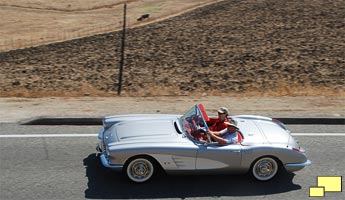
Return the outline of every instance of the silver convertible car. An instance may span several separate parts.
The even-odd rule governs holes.
[[[222,145],[209,139],[199,140],[196,136],[208,130],[207,121],[213,118],[208,116],[202,104],[196,104],[183,115],[147,114],[139,114],[108,116],[103,118],[103,127],[98,136],[100,141],[97,147],[97,154],[105,167],[124,172],[131,181],[138,182],[144,182],[150,179],[158,169],[162,169],[169,174],[176,173],[206,173],[210,174],[219,173],[251,173],[256,180],[265,181],[273,179],[279,170],[294,172],[312,164],[296,140],[290,135],[290,131],[282,123],[277,120],[265,117],[249,115],[231,116],[231,120],[236,121],[239,128],[238,143]]]

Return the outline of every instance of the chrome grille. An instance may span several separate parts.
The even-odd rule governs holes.
[[[100,145],[101,150],[102,152],[106,152],[106,147],[103,141],[102,141]]]

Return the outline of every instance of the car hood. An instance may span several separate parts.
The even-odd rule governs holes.
[[[176,119],[182,115],[163,114],[128,114],[126,115],[118,115],[108,116],[104,117],[103,122],[104,128],[106,129],[117,123],[125,121],[129,121],[148,120],[160,120],[164,119],[171,120],[178,120]]]
[[[156,119],[138,120],[134,120],[119,122],[115,124],[105,132],[104,142],[108,144],[113,143],[119,142],[123,143],[130,142],[130,143],[135,142],[167,142],[172,141],[178,138],[178,134],[174,126],[175,120],[169,119]]]

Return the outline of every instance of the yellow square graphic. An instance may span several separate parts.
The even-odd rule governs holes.
[[[321,177],[317,177],[317,186],[320,187],[325,187],[325,192],[341,192],[342,188],[342,178],[341,176],[337,176],[331,177],[332,176],[327,177],[319,176]]]
[[[312,197],[323,197],[325,193],[325,188],[323,187],[310,187],[309,190],[309,196]]]

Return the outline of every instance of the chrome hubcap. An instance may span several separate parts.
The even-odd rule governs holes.
[[[266,160],[264,160],[260,162],[257,166],[256,171],[258,172],[259,176],[261,176],[265,177],[270,175],[274,172],[275,168],[273,165],[273,164]]]
[[[276,161],[272,158],[263,158],[259,160],[258,160],[254,166],[253,171],[254,176],[259,180],[265,181],[263,180],[268,180],[274,177],[278,170],[278,165]]]
[[[147,180],[153,173],[153,169],[151,163],[144,162],[146,161],[144,160],[137,160],[130,164],[128,172],[131,179],[137,182],[141,182]]]
[[[132,170],[133,174],[139,176],[144,176],[149,173],[150,170],[149,170],[148,166],[144,163],[137,163],[133,165]]]

